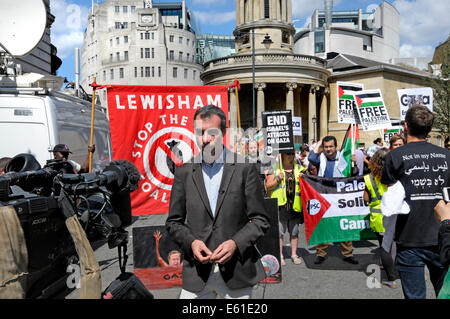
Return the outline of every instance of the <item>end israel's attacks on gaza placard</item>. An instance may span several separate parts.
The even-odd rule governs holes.
[[[362,91],[364,88],[363,84],[354,83],[348,82],[341,82],[337,81],[337,108],[338,123],[360,124],[359,118],[357,112],[357,107],[355,101],[354,94]]]
[[[387,128],[391,128],[391,121],[388,114],[387,109],[384,103],[380,88],[375,90],[365,90],[354,94],[360,120],[362,126],[364,131],[378,130],[382,130]]]

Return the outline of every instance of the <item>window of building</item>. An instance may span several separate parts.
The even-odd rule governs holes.
[[[285,31],[283,31],[282,34],[282,42],[286,44],[289,44],[290,40],[289,42],[289,32]]]
[[[188,75],[188,70],[186,67],[184,70],[184,79],[187,79]]]
[[[174,52],[175,51],[171,50],[169,52],[169,60],[174,60]]]
[[[179,37],[179,44],[183,44],[182,43],[183,38],[181,37]]]
[[[145,77],[150,77],[150,67],[145,67]]]
[[[113,39],[110,39],[110,46],[114,45],[113,44]]]
[[[189,45],[190,39],[187,38],[186,41],[188,47]]]
[[[124,22],[123,21],[122,26],[123,29],[127,29],[128,27],[128,22]]]
[[[147,32],[145,34],[145,39],[148,40],[150,39],[150,34],[151,33]]]
[[[169,38],[169,42],[174,42],[174,35],[170,35]]]
[[[131,6],[131,12],[135,12],[136,10],[136,6]]]
[[[177,78],[177,67],[174,67],[173,70],[173,78]]]
[[[121,29],[121,23],[119,22],[115,22],[115,29]]]
[[[152,59],[156,58],[155,57],[155,48],[152,48]]]
[[[134,75],[136,79],[138,76],[138,72],[137,67],[134,67]]]
[[[159,65],[158,70],[158,77],[161,77],[161,68]]]
[[[128,43],[128,36],[124,36],[124,43]]]
[[[150,48],[145,48],[145,58],[150,58]]]
[[[111,52],[110,57],[110,62],[114,61],[113,60],[113,55]]]
[[[151,33],[152,40],[154,40],[154,32]]]
[[[144,77],[144,69],[142,66],[140,69],[141,73],[140,71],[141,74],[141,77]]]
[[[193,70],[193,80],[197,79],[196,78],[196,70]]]
[[[119,76],[120,78],[124,78],[124,70],[125,69],[121,68],[119,70]]]
[[[120,12],[120,6],[115,6],[115,11],[116,13]]]
[[[127,61],[128,61],[128,57],[129,59],[128,55],[128,51],[124,51],[124,60]]]
[[[127,6],[123,6],[123,12],[126,13],[128,12],[128,7]]]
[[[143,33],[140,33],[140,37],[142,41],[143,39]]]
[[[140,56],[141,54],[141,59],[145,58],[144,57],[143,52],[143,48],[140,48],[140,54],[141,52]]]
[[[180,51],[179,54],[179,61],[182,61],[183,59],[183,52]]]
[[[103,73],[103,81],[106,81],[106,70],[104,70]]]
[[[116,37],[116,44],[120,45],[118,44],[120,44],[120,40],[119,37]]]
[[[110,79],[113,80],[114,78],[114,69],[110,69]]]
[[[264,18],[270,18],[270,0],[264,0]]]
[[[190,56],[190,55],[188,52],[187,55],[186,61],[189,62]]]
[[[117,61],[120,61],[120,52],[116,52],[116,57]]]
[[[156,68],[152,67],[152,77],[155,77],[155,69]]]
[[[315,53],[325,52],[325,34],[324,30],[318,30],[320,31],[315,31],[314,34],[315,38],[314,39],[315,42],[314,43]]]

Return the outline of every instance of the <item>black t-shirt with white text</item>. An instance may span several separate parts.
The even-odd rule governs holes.
[[[410,143],[391,151],[387,154],[381,182],[388,185],[393,184],[400,181],[404,188],[406,196],[405,200],[410,207],[410,213],[405,215],[399,214],[397,218],[396,230],[394,239],[399,244],[406,247],[420,247],[433,246],[438,244],[438,231],[439,225],[435,219],[434,214],[434,207],[442,197],[442,187],[449,187],[449,171],[450,151],[424,141]]]

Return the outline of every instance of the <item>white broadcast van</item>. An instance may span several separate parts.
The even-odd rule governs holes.
[[[13,157],[20,153],[28,153],[34,155],[41,166],[45,165],[46,161],[53,158],[53,154],[49,151],[57,144],[66,144],[72,153],[68,157],[82,165],[88,155],[88,147],[90,140],[92,103],[77,97],[56,89],[48,89],[49,85],[45,82],[54,81],[57,77],[47,76],[47,80],[39,75],[37,81],[18,83],[17,78],[12,86],[8,81],[8,77],[0,77],[0,158],[7,157]],[[93,157],[93,171],[102,170],[112,159],[109,122],[107,116],[106,108],[96,105],[94,119],[94,135],[93,142],[96,148]]]

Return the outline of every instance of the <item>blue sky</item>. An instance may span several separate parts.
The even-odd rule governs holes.
[[[435,47],[448,38],[450,30],[450,20],[448,16],[450,9],[450,0],[390,0],[389,2],[400,12],[400,57],[432,57]],[[59,76],[67,77],[69,81],[74,81],[74,58],[73,54],[75,46],[81,48],[87,16],[92,4],[92,0],[51,0],[51,10],[56,19],[52,27],[52,43],[58,48],[58,56],[64,61],[58,71]],[[187,5],[195,14],[203,33],[210,33],[226,35],[231,35],[235,27],[235,0],[186,0]],[[301,27],[306,26],[315,8],[323,9],[323,0],[292,0],[294,26]],[[370,11],[383,2],[379,0],[334,0],[334,10],[355,10],[360,8],[364,11]],[[154,0],[154,2],[170,2],[166,0]],[[103,1],[101,0],[93,0],[94,3]]]

